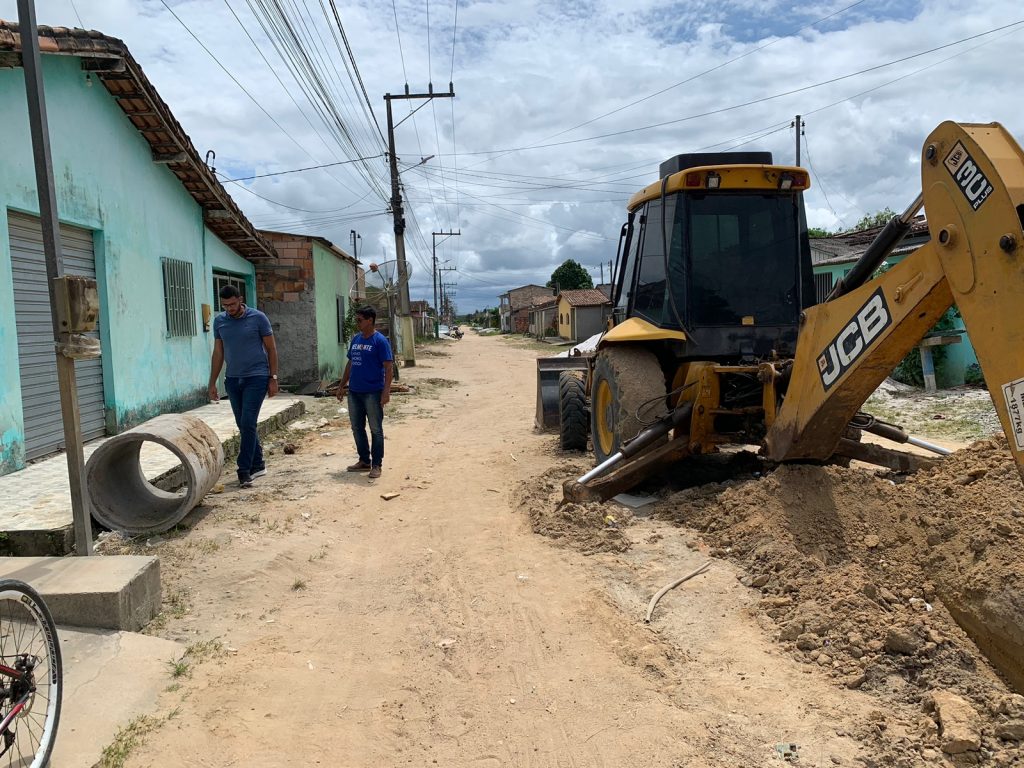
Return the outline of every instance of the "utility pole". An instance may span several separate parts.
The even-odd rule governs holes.
[[[358,241],[361,241],[361,235],[357,234],[356,230],[352,229],[350,232],[350,240],[352,245],[353,253],[353,258],[358,262]]]
[[[362,298],[359,293],[358,286],[358,244],[361,240],[361,236],[353,228],[350,232],[350,239],[352,247],[353,257],[356,263],[353,270],[356,283],[356,288],[355,295],[360,298]]]
[[[432,83],[428,83],[428,94],[411,94],[407,83],[403,95],[385,94],[388,129],[388,149],[391,177],[392,195],[391,202],[394,224],[399,285],[399,308],[401,331],[399,335],[402,356],[406,366],[415,366],[414,332],[410,309],[408,281],[408,270],[405,255],[404,237],[405,223],[396,155],[394,129],[433,98],[454,98],[454,87],[450,81],[448,93],[434,93]],[[393,123],[392,100],[425,100],[423,104],[397,124]]]
[[[438,302],[438,265],[436,253],[437,239],[438,236],[445,236],[445,240],[449,237],[461,235],[461,231],[455,232],[450,231],[446,232],[432,232],[432,264],[433,294],[435,313],[434,329],[435,331],[435,339],[439,338],[439,320],[440,310]]]
[[[449,268],[439,267],[437,271],[440,284],[440,300],[441,304],[439,310],[439,315],[442,314],[442,309],[450,315],[451,314],[447,303],[450,302],[451,294],[447,289],[457,286],[457,283],[444,283],[440,273],[457,271],[456,268]],[[451,325],[451,318],[449,317],[446,325]]]
[[[795,127],[796,139],[795,166],[799,166],[801,161],[801,142],[800,140],[803,133],[803,125],[800,115],[796,115],[794,123],[791,124],[791,127]]]
[[[53,334],[55,343],[57,372],[75,537],[75,554],[91,555],[93,551],[91,520],[85,477],[75,364],[70,354],[71,328],[66,318],[60,316],[61,297],[57,291],[65,290],[61,240],[52,164],[37,25],[33,0],[18,0],[19,26],[35,169]]]

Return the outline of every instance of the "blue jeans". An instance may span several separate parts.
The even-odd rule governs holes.
[[[381,392],[358,393],[349,391],[348,404],[351,424],[359,461],[375,467],[381,467],[384,454],[383,409],[381,402]],[[365,430],[368,422],[372,443],[368,442]]]
[[[239,479],[266,468],[257,430],[259,411],[266,395],[269,382],[269,376],[248,376],[246,377],[225,377],[225,386],[240,435],[240,445],[237,461]]]

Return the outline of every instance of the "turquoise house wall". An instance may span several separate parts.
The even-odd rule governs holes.
[[[944,345],[945,357],[937,367],[936,374],[938,387],[951,387],[963,385],[965,373],[968,367],[978,362],[974,349],[966,332],[960,335],[961,340],[960,344]],[[852,263],[840,264],[814,265],[813,270],[815,274],[831,274],[834,282],[845,275],[852,267]],[[955,329],[963,331],[965,327],[961,319],[957,318],[955,322]],[[896,256],[887,258],[888,263],[896,264],[905,256]]]
[[[120,431],[160,413],[191,407],[204,401],[213,333],[203,332],[200,304],[209,303],[214,266],[245,276],[255,296],[254,267],[206,230],[200,207],[166,166],[152,162],[150,147],[96,78],[90,88],[75,56],[43,56],[43,67],[58,210],[62,222],[93,230],[100,292],[105,401],[108,431]],[[8,209],[39,215],[22,69],[0,69],[0,223],[0,474],[24,465],[24,438],[15,331],[10,250],[5,214]],[[163,309],[162,257],[182,260],[192,263],[197,334],[186,337],[168,337]]]
[[[9,238],[6,221],[6,213],[0,208],[0,289],[0,475],[24,467],[24,433],[22,423],[22,406],[15,327],[13,280],[10,253]]]
[[[347,360],[346,353],[346,345],[338,339],[337,296],[344,296],[346,310],[349,303],[349,271],[347,263],[341,259],[314,239],[312,245],[314,266],[317,345],[317,359],[321,379],[340,378]]]

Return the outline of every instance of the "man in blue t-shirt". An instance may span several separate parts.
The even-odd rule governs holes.
[[[369,478],[377,478],[381,476],[384,451],[383,406],[389,402],[393,370],[393,354],[387,338],[375,330],[376,310],[368,305],[354,312],[358,332],[350,343],[347,362],[336,397],[342,401],[348,388],[348,408],[359,461],[347,468],[351,472],[369,471]],[[368,422],[372,443],[368,442],[366,432]]]
[[[257,431],[258,417],[264,397],[272,397],[278,393],[278,365],[276,345],[270,323],[265,314],[242,303],[240,293],[234,286],[228,285],[219,291],[223,312],[215,317],[213,325],[214,342],[208,391],[210,401],[220,400],[216,382],[226,358],[227,364],[225,386],[240,435],[240,446],[237,461],[238,482],[241,487],[251,487],[253,479],[266,474],[265,462]]]

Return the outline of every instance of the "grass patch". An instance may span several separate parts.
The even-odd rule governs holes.
[[[170,672],[171,677],[175,679],[191,676],[191,667],[188,661],[182,659],[177,661],[172,660],[167,662]]]
[[[862,409],[882,420],[900,425],[911,435],[968,442],[983,438],[1000,430],[997,416],[986,391],[957,389],[944,390],[934,394],[925,394],[921,392],[893,395],[876,392],[867,401]]]
[[[292,591],[299,591],[307,589],[307,583],[304,579],[296,578],[291,587]]]
[[[189,593],[187,589],[166,588],[164,592],[161,610],[145,627],[144,634],[154,634],[164,629],[170,620],[183,618],[190,611],[191,605],[189,598]]]
[[[308,561],[312,563],[316,561],[325,559],[327,555],[328,550],[328,546],[325,544],[323,544],[316,553],[311,554],[308,558]]]
[[[424,378],[417,383],[421,385],[425,384],[433,387],[442,388],[451,388],[456,386],[460,383],[458,381],[442,378]]]
[[[184,657],[199,662],[224,655],[224,648],[222,642],[218,639],[198,641],[187,646]]]
[[[167,718],[160,719],[147,716],[140,716],[131,721],[127,726],[118,730],[112,743],[105,748],[98,763],[96,768],[122,768],[127,760],[134,750],[145,742],[147,736],[161,726]]]

